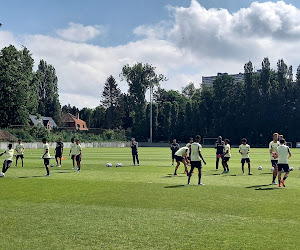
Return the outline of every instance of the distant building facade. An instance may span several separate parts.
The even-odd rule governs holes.
[[[39,124],[43,125],[45,127],[49,130],[51,130],[58,127],[53,118],[49,117],[40,116],[40,117],[33,115],[29,115],[29,124],[32,126]]]
[[[85,121],[84,121],[79,118],[79,116],[78,112],[76,117],[73,115],[69,113],[67,113],[62,115],[61,122],[63,125],[63,127],[70,129],[87,131],[88,129]]]
[[[217,73],[217,75],[215,76],[206,76],[208,77],[203,76],[202,79],[202,84],[210,86],[212,86],[213,82],[217,79],[218,76],[227,75],[233,78],[235,83],[239,82],[244,83],[244,73],[233,74],[223,73]],[[261,70],[257,70],[254,74],[260,74],[261,72]]]

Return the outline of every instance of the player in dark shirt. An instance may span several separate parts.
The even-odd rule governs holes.
[[[218,170],[219,165],[219,161],[223,154],[224,150],[224,141],[222,141],[222,137],[220,136],[219,136],[217,141],[215,142],[216,156],[216,170]]]
[[[56,145],[55,152],[55,158],[57,163],[57,167],[61,167],[61,163],[63,151],[64,144],[63,146],[62,138],[60,136]],[[59,164],[58,162],[58,157],[60,160]]]
[[[176,139],[174,139],[172,144],[171,144],[170,148],[172,152],[172,166],[174,165],[175,153],[178,149],[179,151],[180,146],[179,145],[176,141]]]
[[[133,160],[133,164],[135,167],[135,161],[137,161],[137,165],[139,166],[138,150],[138,142],[135,141],[135,138],[132,138],[131,143],[132,154]]]

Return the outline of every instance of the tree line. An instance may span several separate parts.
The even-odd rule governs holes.
[[[61,108],[59,100],[57,84],[58,80],[56,74],[55,69],[52,65],[48,65],[46,61],[41,60],[36,71],[33,70],[34,65],[34,61],[30,52],[25,46],[20,50],[16,49],[12,44],[10,46],[3,48],[0,52],[0,127],[5,128],[10,126],[23,125],[28,124],[29,114],[38,114],[45,116],[53,117],[55,121],[59,121],[61,114]]]
[[[216,137],[220,135],[231,139],[232,144],[239,144],[242,137],[246,137],[251,144],[258,146],[265,146],[271,140],[273,132],[278,132],[294,143],[300,139],[300,132],[296,128],[300,118],[300,104],[298,99],[300,95],[300,68],[299,66],[294,80],[292,66],[287,66],[283,59],[278,60],[276,70],[272,69],[268,58],[264,58],[261,64],[261,70],[254,72],[251,60],[244,65],[244,82],[237,82],[230,76],[225,74],[218,76],[211,86],[206,85],[196,88],[194,83],[190,83],[180,91],[164,89],[160,87],[160,82],[168,80],[162,75],[157,75],[153,66],[146,64],[138,63],[132,66],[125,65],[120,75],[122,80],[127,81],[129,88],[128,93],[121,93],[117,83],[113,76],[108,77],[105,84],[101,104],[95,109],[86,108],[79,110],[73,107],[90,126],[114,129],[118,128],[125,129],[131,129],[131,135],[137,139],[145,141],[149,139],[150,121],[150,105],[145,98],[146,90],[152,85],[155,89],[153,94],[154,102],[152,107],[153,140],[157,142],[163,141],[168,142],[175,138],[182,142],[188,141],[189,137],[199,134],[203,137]],[[102,119],[98,119],[100,113]]]
[[[149,140],[150,120],[150,105],[146,98],[146,92],[152,87],[154,100],[152,108],[153,141],[159,142],[163,141],[168,142],[175,138],[179,141],[184,142],[188,141],[189,137],[199,134],[203,137],[216,137],[220,135],[231,139],[232,144],[239,144],[241,138],[246,137],[251,144],[257,145],[266,145],[274,131],[284,135],[288,141],[300,141],[300,132],[296,128],[300,118],[300,65],[297,69],[296,75],[294,78],[292,66],[287,66],[283,59],[278,60],[276,69],[272,69],[268,58],[263,58],[260,72],[254,72],[251,60],[244,65],[244,82],[237,82],[230,76],[225,74],[218,76],[211,86],[203,85],[198,88],[192,82],[180,91],[172,90],[167,90],[161,87],[160,83],[168,80],[164,75],[156,73],[156,68],[149,64],[137,63],[133,65],[124,65],[120,74],[120,80],[128,82],[128,93],[122,93],[114,76],[109,76],[105,83],[100,104],[95,108],[86,107],[82,109],[70,105],[65,105],[61,108],[59,100],[57,84],[58,81],[54,67],[41,59],[37,71],[33,70],[34,62],[29,50],[24,47],[19,51],[12,45],[2,49],[0,53],[0,127],[4,128],[13,125],[23,125],[28,124],[28,114],[36,114],[53,117],[58,124],[62,113],[70,112],[75,115],[79,112],[81,119],[86,120],[88,128],[99,128],[105,130],[126,130],[128,134],[141,141]]]

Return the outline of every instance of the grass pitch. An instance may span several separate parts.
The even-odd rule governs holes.
[[[174,169],[171,165],[169,148],[139,148],[141,166],[132,166],[131,153],[130,148],[96,148],[83,150],[82,172],[78,173],[71,169],[71,159],[64,160],[61,168],[51,167],[51,177],[45,177],[46,172],[39,157],[43,154],[41,150],[25,150],[25,168],[11,166],[5,177],[0,179],[1,194],[0,199],[1,220],[0,227],[2,234],[0,248],[5,249],[275,249],[281,246],[285,249],[299,249],[300,193],[299,150],[293,149],[289,164],[295,169],[287,180],[285,189],[269,185],[272,179],[271,166],[267,149],[251,149],[252,176],[241,175],[240,156],[237,149],[232,149],[232,157],[229,163],[231,171],[227,174],[221,174],[221,164],[219,171],[215,171],[215,149],[203,149],[203,155],[208,164],[204,166],[202,181],[206,186],[197,186],[197,173],[192,177],[190,186],[185,186],[187,178],[183,173],[183,165],[179,166],[178,176],[172,176]],[[108,162],[113,163],[115,167],[109,168],[105,167]],[[115,168],[117,162],[123,163],[124,167]],[[256,169],[260,165],[264,168],[260,171]]]

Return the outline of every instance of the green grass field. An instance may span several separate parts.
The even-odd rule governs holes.
[[[0,178],[1,195],[0,202],[1,220],[0,226],[1,236],[0,249],[278,249],[299,249],[300,193],[300,170],[300,150],[292,149],[292,157],[289,164],[295,168],[286,182],[287,188],[270,187],[272,173],[267,149],[251,149],[252,176],[241,175],[240,158],[237,149],[232,149],[232,157],[229,163],[231,170],[229,174],[221,174],[221,170],[215,171],[215,151],[211,149],[203,149],[203,155],[207,162],[203,169],[203,182],[206,186],[198,186],[196,173],[192,178],[190,186],[185,186],[187,178],[183,173],[184,169],[182,165],[179,167],[178,176],[172,176],[174,169],[171,165],[169,148],[139,148],[141,167],[132,166],[130,148],[96,148],[83,150],[82,172],[78,173],[71,169],[71,159],[64,160],[61,168],[51,167],[51,177],[45,177],[46,172],[40,159],[43,150],[25,150],[25,168],[11,166],[4,178]],[[106,168],[106,162],[116,163],[123,162],[124,168]],[[263,171],[256,170],[259,165],[263,166]]]

